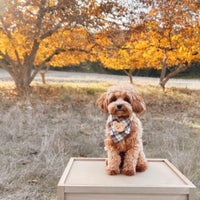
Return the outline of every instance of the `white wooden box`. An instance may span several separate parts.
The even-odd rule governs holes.
[[[191,200],[195,199],[195,186],[176,168],[166,159],[149,159],[149,165],[148,169],[144,172],[137,173],[133,176],[126,176],[121,174],[113,176],[107,175],[105,168],[105,158],[71,158],[58,184],[58,200]]]

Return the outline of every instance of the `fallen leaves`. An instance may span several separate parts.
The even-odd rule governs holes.
[[[80,133],[86,135],[86,136],[90,136],[91,134],[92,133],[82,130],[80,130]]]
[[[30,183],[37,184],[40,182],[36,179],[32,179],[34,180],[29,179],[31,180],[27,180],[26,183]]]
[[[38,153],[38,151],[36,150],[32,150],[28,153],[31,155],[37,155]]]
[[[27,160],[23,160],[21,163],[23,164],[21,165],[26,165],[30,163],[31,162]]]

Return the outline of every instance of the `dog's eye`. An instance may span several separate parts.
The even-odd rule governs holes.
[[[111,100],[111,102],[113,102],[117,100],[116,97],[113,97]]]
[[[130,101],[128,97],[125,97],[124,100],[125,101],[129,103],[130,103]]]

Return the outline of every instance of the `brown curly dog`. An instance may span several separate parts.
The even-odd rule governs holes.
[[[119,84],[119,85],[111,86],[97,101],[99,106],[104,112],[108,112],[110,114],[107,121],[106,128],[106,138],[104,142],[108,157],[106,164],[107,165],[106,170],[109,175],[115,175],[121,172],[126,175],[134,175],[138,171],[143,171],[147,169],[148,164],[143,151],[142,134],[142,126],[140,121],[136,115],[140,113],[146,109],[145,104],[143,100],[135,90],[132,84]]]

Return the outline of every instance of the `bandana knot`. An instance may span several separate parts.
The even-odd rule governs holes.
[[[131,130],[132,121],[133,119],[133,114],[130,119],[121,119],[117,117],[112,117],[114,116],[110,115],[110,119],[108,124],[109,128],[109,131],[113,141],[114,141],[115,144],[120,142],[121,141],[125,139],[125,137],[129,135]]]

